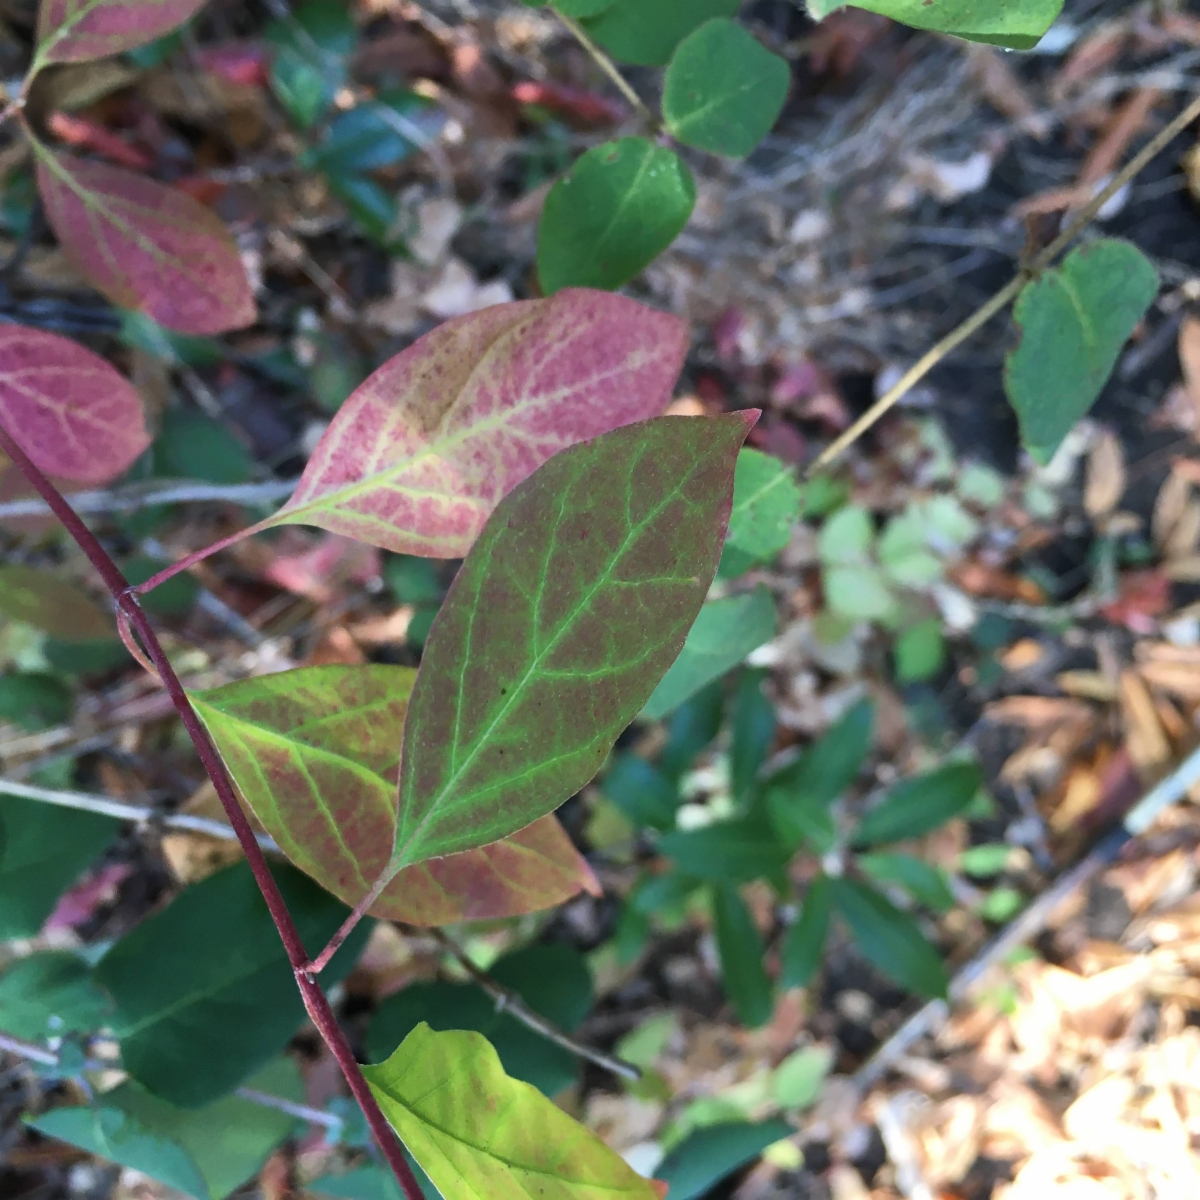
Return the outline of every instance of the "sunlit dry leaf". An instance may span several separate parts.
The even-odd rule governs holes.
[[[1093,518],[1104,516],[1116,508],[1125,489],[1126,481],[1124,454],[1120,441],[1110,430],[1104,430],[1092,446],[1087,463],[1084,502],[1086,512]]]
[[[87,279],[117,306],[144,311],[165,327],[189,334],[213,334],[243,327],[255,321],[256,309],[249,282],[235,243],[216,214],[183,192],[133,172],[76,157],[36,143],[38,185],[51,228]]]
[[[244,680],[192,697],[250,808],[293,862],[350,905],[362,898],[387,864],[395,834],[396,782],[405,717],[415,672],[405,667],[335,665],[300,669]],[[554,817],[547,816],[509,839],[402,871],[371,910],[375,916],[421,925],[441,925],[469,919],[510,917],[547,908],[595,886],[593,875]]]
[[[1143,777],[1151,775],[1169,761],[1171,753],[1170,746],[1146,686],[1135,670],[1122,671],[1120,679],[1120,696],[1122,724],[1130,757]]]
[[[1151,530],[1155,544],[1161,549],[1166,545],[1188,506],[1192,485],[1185,472],[1173,468],[1167,476],[1156,498],[1152,517]]]
[[[445,323],[381,367],[345,402],[319,444],[291,501],[259,528],[291,523],[315,525],[396,552],[450,558],[464,556],[500,499],[555,452],[620,426],[660,414],[668,401],[687,346],[687,328],[675,318],[619,296],[587,290],[566,290],[550,299],[498,305]]]
[[[37,28],[37,40],[33,71],[49,64],[103,58],[120,54],[159,38],[184,22],[203,5],[204,0],[41,0]]]
[[[103,359],[67,338],[20,325],[0,324],[0,422],[40,469],[53,476],[93,485],[109,482],[130,466],[149,444],[140,400],[132,385]]]
[[[1196,413],[1196,426],[1200,426],[1200,318],[1189,314],[1185,317],[1180,326],[1177,347],[1186,392]]]

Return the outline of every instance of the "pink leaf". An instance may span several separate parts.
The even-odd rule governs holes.
[[[33,72],[51,63],[75,62],[101,58],[119,54],[159,38],[185,21],[202,6],[205,0],[42,0],[37,27],[37,42]]]
[[[249,325],[256,317],[255,301],[237,247],[217,215],[187,195],[133,172],[54,151],[35,143],[38,183],[48,219],[59,240],[85,277],[117,306],[142,310],[167,328],[190,334],[212,334]]]
[[[558,451],[627,424],[659,415],[667,404],[687,347],[687,327],[676,318],[611,293],[570,288],[549,299],[502,304],[446,322],[380,368],[346,401],[318,445],[291,501],[259,528],[291,523],[314,525],[396,552],[444,558],[463,557],[501,498]]]
[[[104,360],[65,337],[17,325],[0,325],[0,421],[40,469],[56,477],[93,485],[107,483],[127,469],[149,444],[140,400],[133,386]]]

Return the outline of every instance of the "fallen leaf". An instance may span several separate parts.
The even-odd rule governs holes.
[[[1104,430],[1092,445],[1087,462],[1084,501],[1085,509],[1089,516],[1095,519],[1106,515],[1116,508],[1126,488],[1126,474],[1123,448],[1118,438],[1110,430]]]

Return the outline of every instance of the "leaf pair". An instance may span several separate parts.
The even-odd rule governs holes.
[[[185,194],[135,173],[51,149],[30,134],[37,161],[37,182],[50,226],[82,274],[115,305],[142,310],[166,327],[195,335],[242,328],[255,320],[256,304],[236,246],[215,213]],[[191,17],[204,0],[41,0],[31,77],[52,64],[83,62],[126,52],[156,39]]]

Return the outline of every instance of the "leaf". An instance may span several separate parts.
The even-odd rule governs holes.
[[[743,573],[756,563],[770,559],[788,544],[792,527],[800,515],[801,493],[789,468],[777,459],[746,447],[740,452],[735,472],[734,498],[726,541],[718,574],[719,578],[733,578]]]
[[[1063,6],[1063,0],[931,0],[855,0],[852,6],[883,15],[917,28],[948,33],[969,40],[1024,50],[1033,48],[1057,18]],[[814,20],[820,20],[841,6],[846,0],[807,0],[809,11]]]
[[[0,565],[0,613],[13,620],[28,623],[61,640],[79,641],[106,638],[112,635],[113,619],[99,608],[72,582],[48,570],[13,564]]]
[[[785,869],[791,856],[789,849],[781,845],[773,830],[762,821],[754,818],[717,822],[700,828],[669,833],[658,839],[659,851],[673,860],[686,874],[713,883],[743,883],[777,875]]]
[[[246,482],[253,478],[257,466],[245,445],[226,424],[198,411],[179,408],[169,408],[163,415],[159,434],[154,445],[155,474],[164,477],[206,481],[219,484],[236,484]]]
[[[9,721],[30,732],[48,729],[69,722],[73,706],[73,695],[71,690],[62,680],[51,674],[43,672],[17,672],[0,675],[0,720]]]
[[[931,617],[912,626],[897,638],[894,648],[896,676],[899,683],[910,683],[928,679],[936,675],[943,665],[946,654],[946,647],[939,618]]]
[[[981,787],[981,775],[974,763],[958,762],[920,776],[904,780],[891,789],[885,798],[862,819],[854,833],[853,844],[859,847],[884,844],[922,836],[963,812]]]
[[[99,1028],[112,1008],[111,1000],[93,981],[90,967],[75,954],[64,951],[49,951],[33,954],[12,963],[0,975],[0,1028],[16,1037],[31,1040],[60,1037],[69,1032],[90,1033]]]
[[[60,894],[80,876],[111,842],[120,826],[114,819],[89,812],[62,808],[4,794],[0,783],[0,940],[35,936],[53,910]]]
[[[303,129],[309,129],[330,108],[336,95],[348,80],[348,63],[357,43],[357,34],[350,8],[341,0],[307,0],[289,18],[273,20],[267,27],[266,36],[274,51],[270,74],[270,87],[292,119]]]
[[[639,712],[666,666],[676,657],[714,575],[731,501],[733,468],[738,448],[756,414],[739,413],[717,418],[661,418],[616,430],[558,454],[502,501],[465,561],[431,629],[404,732],[395,867],[497,840],[556,807],[594,777],[618,735]]]
[[[946,970],[937,951],[924,937],[914,920],[872,888],[851,879],[838,878],[830,880],[833,906],[849,926],[855,942],[863,956],[887,976],[907,989],[930,996],[945,997],[948,981]]]
[[[212,334],[248,326],[256,319],[255,301],[238,249],[217,215],[187,194],[130,171],[53,150],[34,141],[38,183],[47,218],[60,243],[87,280],[118,307],[140,309],[169,329],[191,334]]]
[[[416,671],[396,666],[331,666],[298,669],[232,683],[191,697],[243,795],[262,824],[293,863],[351,906],[359,902],[387,866],[395,836],[397,797],[396,782],[405,717]],[[554,817],[547,816],[504,841],[415,866],[400,873],[372,908],[372,916],[419,925],[442,925],[470,919],[502,919],[555,906],[595,883],[593,875]]]
[[[739,158],[747,157],[768,134],[783,108],[792,75],[787,61],[766,49],[749,31],[734,21],[720,16],[704,23],[683,40],[672,56],[664,78],[663,115],[667,130],[681,143],[713,153]]]
[[[796,761],[775,774],[771,779],[774,785],[810,802],[820,808],[828,809],[855,780],[872,749],[874,717],[874,703],[865,698],[854,704],[814,743],[807,748]]]
[[[96,967],[96,979],[112,995],[116,1008],[111,1028],[121,1044],[123,1065],[130,1075],[159,1098],[189,1109],[209,1104],[239,1085],[283,1049],[306,1017],[304,1007],[282,944],[247,864],[242,860],[182,892],[167,907],[154,913],[112,947]],[[348,910],[287,865],[272,869],[308,952],[315,955],[338,929]],[[332,986],[349,971],[365,941],[370,921],[357,928],[322,975],[323,985]]]
[[[1037,462],[1046,464],[1076,421],[1087,413],[1108,379],[1121,350],[1157,294],[1160,279],[1153,265],[1133,244],[1115,239],[1101,239],[1072,251],[1059,269],[1050,269],[1024,287],[1014,306],[1014,319],[1021,330],[1021,341],[1005,362],[1005,384],[1008,397],[1019,419],[1022,442]]]
[[[669,1185],[668,1200],[695,1200],[709,1192],[716,1184],[739,1168],[756,1159],[769,1146],[793,1135],[795,1131],[786,1121],[776,1118],[758,1123],[738,1122],[723,1122],[705,1126],[692,1132],[674,1147],[657,1169],[656,1175]]]
[[[775,636],[776,628],[775,603],[770,591],[760,586],[754,592],[705,603],[687,636],[683,649],[646,704],[642,714],[645,719],[656,720],[668,714],[711,681],[720,677],[743,661],[751,652]]]
[[[772,1093],[777,1103],[786,1111],[797,1112],[809,1107],[819,1099],[822,1085],[834,1063],[834,1052],[827,1046],[809,1046],[794,1052],[775,1069],[772,1079]]]
[[[695,204],[695,182],[687,166],[674,152],[638,136],[602,144],[581,155],[547,195],[538,229],[537,268],[542,291],[548,295],[573,287],[616,289],[629,282],[670,245],[686,225]]]
[[[298,1123],[292,1115],[230,1095],[202,1108],[184,1111],[127,1082],[98,1097],[93,1106],[57,1108],[28,1121],[29,1127],[144,1174],[199,1200],[222,1200],[259,1171],[273,1149],[291,1135]],[[291,1060],[279,1057],[247,1082],[251,1088],[298,1103],[305,1098],[299,1071]]]
[[[426,144],[435,140],[445,119],[444,114],[428,99],[407,89],[385,89],[374,100],[361,103],[335,117],[319,147],[312,156],[313,164],[329,174],[339,176],[376,170],[399,164],[421,148],[413,137],[421,138]]]
[[[102,358],[65,337],[19,325],[0,325],[0,423],[44,473],[93,486],[108,483],[127,469],[149,444],[140,398],[131,384]]]
[[[948,911],[954,904],[954,897],[942,870],[911,855],[900,853],[860,854],[855,860],[859,868],[878,883],[897,885],[910,895],[914,901],[938,912]]]
[[[784,988],[807,987],[819,969],[828,935],[832,905],[831,883],[827,876],[820,874],[813,879],[805,892],[799,917],[790,927],[782,949],[780,985]]]
[[[777,720],[774,706],[763,690],[765,672],[744,671],[739,680],[734,700],[730,752],[730,773],[734,799],[739,801],[752,788],[775,739]]]
[[[610,7],[616,0],[552,0],[551,6],[564,15],[574,18],[586,18],[596,16]]]
[[[677,786],[655,767],[639,756],[631,753],[623,753],[615,759],[605,777],[601,790],[635,825],[667,830],[674,828],[677,809],[681,799]]]
[[[824,571],[823,584],[826,603],[833,612],[852,621],[865,620],[888,620],[895,615],[897,608],[896,601],[879,569],[871,564],[829,567]]]
[[[525,1200],[535,1194],[539,1200],[612,1200],[623,1195],[633,1200],[657,1200],[657,1193],[622,1158],[533,1087],[505,1076],[496,1052],[480,1034],[471,1032],[435,1032],[423,1023],[415,1028],[387,1061],[363,1070],[387,1119],[443,1197],[487,1196],[489,1200]]]
[[[667,718],[665,724],[666,741],[659,753],[658,768],[670,779],[676,782],[691,768],[696,757],[713,742],[720,730],[724,712],[725,693],[722,680],[716,680],[694,696]]]
[[[666,64],[681,41],[710,18],[735,16],[742,0],[672,0],[647,3],[642,0],[616,0],[596,18],[582,22],[588,33],[616,58],[631,64],[653,66]]]
[[[306,1194],[332,1198],[336,1200],[405,1200],[395,1178],[388,1169],[375,1165],[369,1165],[356,1168],[341,1175],[326,1175],[312,1181],[304,1189]],[[426,1191],[425,1186],[418,1177],[427,1200],[440,1200],[436,1191]]]
[[[41,0],[37,28],[37,40],[30,77],[51,63],[77,62],[114,56],[151,42],[184,23],[203,5],[204,0]]]
[[[734,886],[724,885],[713,888],[712,903],[716,940],[725,990],[742,1024],[750,1028],[758,1028],[770,1021],[774,1008],[771,984],[764,966],[765,951],[761,937],[750,913]]]
[[[943,563],[927,547],[927,528],[915,508],[911,507],[889,522],[879,542],[879,560],[889,578],[902,586],[921,588],[938,581],[944,573]]]
[[[367,1033],[367,1054],[372,1058],[383,1058],[423,1021],[436,1031],[463,1029],[483,1034],[493,1046],[507,1075],[532,1085],[552,1097],[578,1080],[580,1062],[571,1052],[551,1042],[500,1009],[494,1000],[475,985],[440,982],[412,983],[379,1005]],[[531,946],[502,957],[488,970],[493,979],[516,993],[536,1012],[570,1034],[579,1028],[594,1002],[593,980],[583,957],[571,947],[559,944]]]
[[[587,291],[570,291],[550,299],[500,305],[446,322],[382,366],[347,400],[320,441],[290,502],[256,529],[292,523],[313,525],[397,552],[447,558],[465,556],[499,501],[550,457],[573,444],[660,413],[668,401],[687,347],[687,329],[679,320],[626,299]]]

